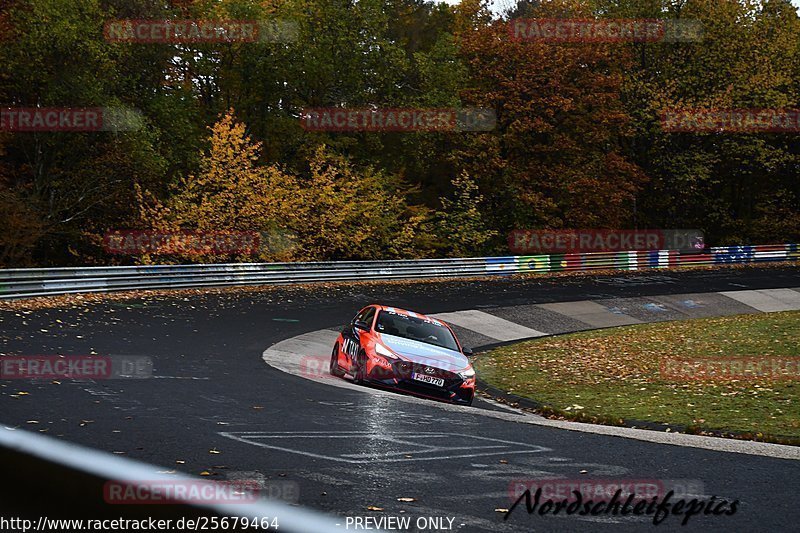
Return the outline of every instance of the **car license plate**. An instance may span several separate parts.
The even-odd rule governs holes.
[[[425,383],[426,383],[441,387],[444,385],[444,379],[431,376],[423,374],[416,373],[412,373],[412,379]]]

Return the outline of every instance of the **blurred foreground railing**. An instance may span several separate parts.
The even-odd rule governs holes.
[[[193,520],[195,524],[226,524],[225,528],[209,527],[204,529],[226,529],[239,518],[258,524],[277,524],[278,528],[259,528],[230,527],[230,530],[333,533],[341,530],[342,519],[276,500],[258,498],[243,502],[197,501],[174,490],[169,500],[135,505],[127,504],[117,505],[108,503],[107,484],[122,482],[135,494],[149,493],[159,483],[177,486],[183,483],[201,487],[212,482],[179,474],[165,473],[164,469],[37,434],[0,426],[0,470],[4,478],[0,486],[0,516],[8,521],[11,517],[30,521],[25,529],[19,522],[12,530],[64,531],[113,529],[111,525],[98,528],[85,527],[88,520],[171,520],[172,527],[162,529],[170,532],[187,528],[175,526],[179,520]],[[60,524],[56,520],[84,520],[84,527]],[[123,530],[149,529],[115,526]]]
[[[540,273],[564,271],[587,271],[605,269],[638,270],[642,269],[784,261],[797,261],[800,257],[800,246],[796,244],[715,247],[701,253],[670,250],[637,251],[494,257],[445,259],[279,263],[247,263],[65,268],[19,269],[0,270],[0,298],[18,298],[87,292],[106,292],[127,290],[164,289],[363,280],[379,280],[500,275],[515,273]]]

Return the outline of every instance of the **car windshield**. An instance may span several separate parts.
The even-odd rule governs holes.
[[[385,311],[380,311],[376,325],[376,329],[379,333],[383,333],[430,344],[449,349],[458,351],[459,349],[454,336],[448,328],[442,325],[438,325],[424,319]]]

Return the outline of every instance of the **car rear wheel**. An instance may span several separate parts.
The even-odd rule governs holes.
[[[339,343],[335,343],[331,357],[330,366],[330,373],[335,376],[340,377],[344,376],[344,372],[339,365],[338,363]]]

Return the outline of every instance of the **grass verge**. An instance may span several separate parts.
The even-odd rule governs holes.
[[[792,358],[800,357],[800,312],[785,312],[646,324],[592,331],[552,337],[502,347],[478,356],[475,362],[479,378],[490,386],[536,402],[539,412],[552,417],[624,425],[665,425],[674,430],[800,444],[800,369]],[[753,362],[769,361],[762,369],[770,369],[773,361],[781,359],[783,375],[776,375],[772,369],[756,376],[754,366],[723,375],[724,367],[733,358],[752,358]],[[698,374],[697,366],[666,367],[665,362],[676,358],[695,363],[717,363],[716,378]]]

